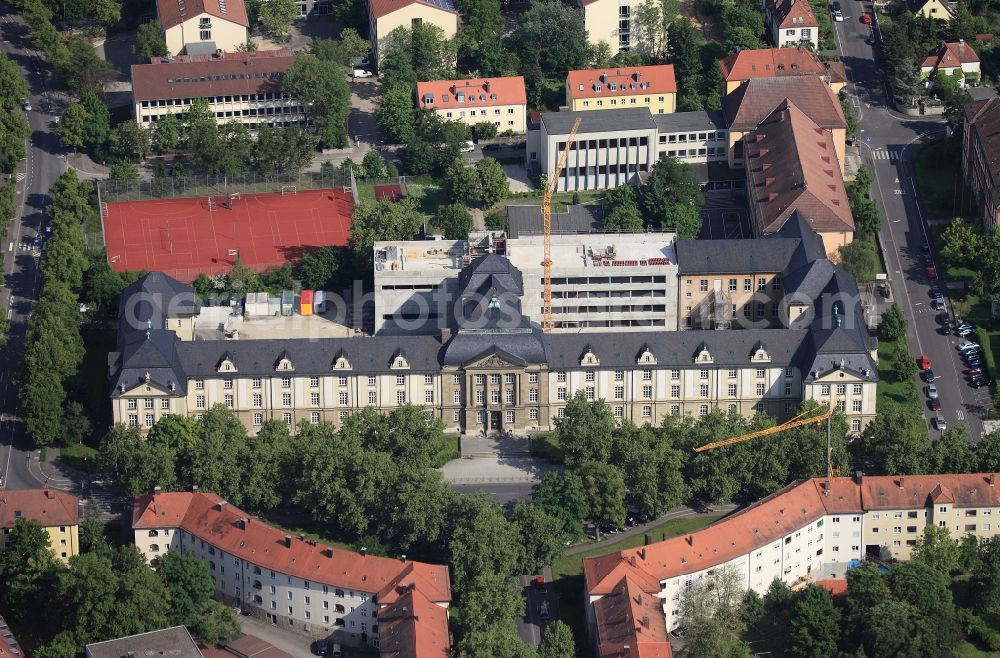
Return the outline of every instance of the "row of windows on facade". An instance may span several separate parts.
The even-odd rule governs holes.
[[[141,107],[145,108],[166,107],[186,107],[196,100],[203,100],[210,104],[271,101],[282,100],[292,100],[294,96],[279,92],[274,93],[261,93],[240,95],[207,97],[151,100],[141,100]]]
[[[459,118],[467,116],[472,117],[477,116],[476,110],[469,110],[467,115],[466,111],[463,110],[458,113]],[[478,116],[487,116],[488,111],[485,109],[480,109]],[[501,116],[502,113],[500,109],[493,109],[493,116]],[[513,115],[515,112],[515,108],[508,108],[507,114]],[[446,114],[447,119],[453,117],[453,112],[449,111]]]
[[[707,147],[707,148],[668,150],[664,153],[669,157],[684,158],[709,157],[716,157],[721,158],[726,156],[727,151],[725,147]]]
[[[284,126],[300,123],[305,121],[303,108],[299,106],[294,107],[272,108],[253,109],[238,111],[218,111],[214,113],[216,119],[233,119],[249,117],[286,116],[298,116],[301,118],[282,121],[276,120],[270,122],[276,124]],[[143,115],[141,120],[145,123],[155,123],[162,119],[166,114],[161,115]],[[180,113],[177,115],[183,120]]]
[[[743,305],[742,309],[744,317],[752,320],[763,319],[766,317],[765,311],[769,311],[769,317],[774,318],[778,317],[779,303],[771,303],[766,305],[762,302],[749,302]],[[694,310],[690,304],[685,307],[686,316],[685,321],[687,327],[692,327],[694,318],[700,313],[700,310]],[[730,313],[731,318],[737,318],[737,305],[732,303]]]
[[[777,291],[782,289],[782,280],[780,276],[774,276],[770,281],[771,290]],[[764,277],[757,277],[757,291],[766,291],[768,287],[768,278]],[[753,277],[747,277],[743,279],[743,292],[753,292]],[[728,278],[728,288],[729,292],[737,292],[739,285],[739,278]],[[710,279],[700,279],[698,282],[698,288],[700,292],[708,292],[710,288]],[[693,286],[693,279],[685,279],[685,286]],[[713,286],[720,280],[713,280]],[[690,297],[692,292],[687,292],[686,296]]]

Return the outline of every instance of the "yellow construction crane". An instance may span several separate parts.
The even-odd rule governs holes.
[[[554,172],[551,177],[547,180],[544,192],[542,208],[544,245],[544,256],[543,260],[544,274],[543,305],[544,318],[543,323],[543,331],[549,333],[553,327],[551,270],[552,266],[551,251],[551,209],[552,197],[563,169],[567,161],[570,149],[581,122],[581,117],[576,117]]]
[[[833,477],[836,473],[832,465],[832,450],[830,432],[830,420],[836,405],[836,401],[831,401],[830,405],[826,407],[821,405],[808,410],[776,426],[746,434],[714,442],[694,448],[694,452],[703,452],[739,443],[766,436],[770,436],[793,428],[827,421],[827,477]]]

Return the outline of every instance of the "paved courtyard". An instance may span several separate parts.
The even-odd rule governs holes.
[[[703,223],[699,239],[707,240],[718,239],[748,239],[753,237],[746,205],[744,194],[743,190],[714,190],[705,192],[705,203],[702,208],[701,213]]]

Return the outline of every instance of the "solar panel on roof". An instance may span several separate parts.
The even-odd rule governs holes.
[[[425,2],[434,6],[450,11],[455,11],[454,3],[450,0],[422,0]]]

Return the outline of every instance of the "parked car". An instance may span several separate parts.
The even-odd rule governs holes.
[[[981,358],[976,358],[966,361],[966,365],[973,368],[980,368],[983,366],[983,362]]]
[[[475,144],[471,141],[466,141],[459,150],[464,153],[471,152],[475,150]]]
[[[871,12],[864,12],[861,17],[861,22],[866,25],[871,25],[873,22],[873,16]]]
[[[353,78],[368,78],[373,77],[374,74],[369,71],[365,69],[355,68],[352,73]]]
[[[844,17],[842,11],[838,9],[832,11],[833,20],[837,22],[844,22]]]
[[[950,316],[946,313],[941,313],[936,316],[936,320],[938,324],[947,326],[950,325]]]
[[[25,100],[22,105],[22,107],[24,111],[29,112],[33,110],[30,100]]]
[[[310,648],[313,655],[320,656],[325,656],[330,654],[331,650],[331,645],[326,641],[318,640],[313,642]]]
[[[934,299],[938,299],[943,297],[943,293],[941,289],[937,287],[932,287],[929,291],[930,297]]]
[[[929,244],[925,243],[921,245],[921,251],[924,253],[930,253],[930,248]]]
[[[925,269],[926,274],[929,278],[933,279],[937,278],[937,274],[936,269],[933,265],[927,265]]]
[[[947,424],[945,419],[942,414],[938,414],[934,419],[934,423],[937,430],[943,432],[947,430]]]
[[[983,373],[982,369],[978,367],[974,368],[966,369],[965,374],[970,377],[981,374]]]
[[[977,389],[986,387],[990,386],[991,382],[987,379],[976,379],[969,382],[970,386]]]
[[[921,373],[921,377],[925,382],[929,383],[933,382],[937,378],[932,369],[928,369]]]
[[[919,368],[923,371],[926,370],[930,370],[932,366],[931,361],[928,355],[923,354],[918,361]]]
[[[532,582],[532,586],[535,590],[545,592],[545,583],[544,576],[537,576]]]
[[[933,265],[933,257],[928,253],[926,253],[922,255],[922,260],[925,266],[929,265]]]
[[[965,337],[970,335],[976,331],[972,328],[961,328],[956,331],[956,335],[964,338]]]
[[[960,351],[972,348],[978,349],[982,346],[974,341],[964,340],[957,347]]]
[[[939,396],[937,386],[933,383],[927,386],[927,394],[928,398],[933,399],[938,399]]]
[[[928,401],[928,408],[932,411],[940,411],[942,407],[939,399],[932,399]]]
[[[934,310],[944,310],[946,307],[944,300],[940,298],[936,298],[932,300],[931,305]]]

